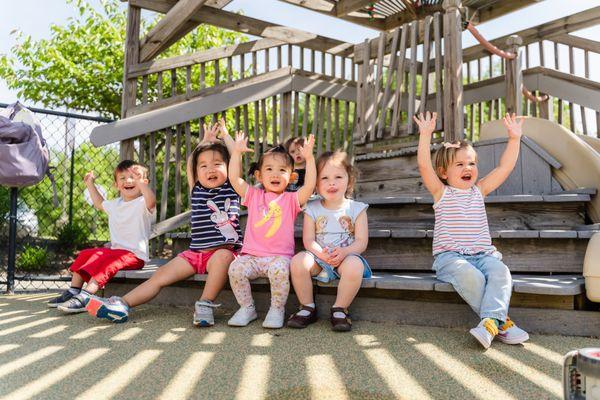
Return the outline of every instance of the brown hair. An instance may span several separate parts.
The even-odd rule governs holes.
[[[226,146],[220,142],[212,142],[210,143],[203,143],[197,146],[194,150],[192,154],[192,171],[193,181],[196,182],[198,181],[197,172],[198,158],[203,152],[212,151],[219,153],[222,157],[225,163],[228,165],[230,157],[229,153]]]
[[[286,151],[289,152],[290,146],[295,145],[304,146],[305,142],[306,141],[304,137],[291,137],[283,145]]]
[[[253,174],[256,171],[260,171],[264,162],[265,157],[269,155],[274,156],[279,156],[284,158],[286,167],[289,167],[293,172],[294,168],[294,160],[289,154],[286,149],[283,145],[277,145],[279,146],[272,147],[265,151],[260,157],[258,162],[254,164],[254,162],[250,167],[249,174]]]
[[[352,194],[357,177],[357,171],[355,167],[351,164],[348,158],[348,154],[341,150],[337,150],[332,152],[331,151],[323,153],[318,158],[316,162],[317,168],[317,176],[319,176],[322,170],[327,162],[331,162],[335,165],[343,167],[347,173],[349,178],[348,182],[348,186],[345,194],[347,198]]]
[[[132,167],[136,167],[140,169],[143,178],[146,179],[148,176],[148,169],[145,165],[133,160],[122,160],[116,167],[113,173],[114,179],[116,183],[117,179],[117,173],[126,171]]]
[[[441,176],[448,168],[452,163],[456,157],[457,152],[463,149],[471,149],[475,151],[471,144],[469,142],[462,140],[458,140],[451,142],[444,142],[436,151],[434,155],[434,168],[436,173],[441,180],[445,183],[447,182]]]

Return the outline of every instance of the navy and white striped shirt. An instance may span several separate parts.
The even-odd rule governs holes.
[[[240,199],[228,180],[221,187],[210,189],[204,187],[197,181],[191,193],[191,239],[190,250],[202,250],[232,244],[236,250],[242,246],[242,236],[239,224]]]

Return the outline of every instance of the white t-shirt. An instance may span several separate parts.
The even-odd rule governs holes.
[[[367,204],[349,199],[346,199],[340,208],[336,210],[331,210],[324,207],[321,202],[321,198],[315,200],[309,201],[304,211],[315,223],[316,242],[323,248],[346,247],[353,243],[355,238],[354,231],[354,226],[357,218],[362,211],[368,208]]]
[[[149,261],[149,238],[151,230],[151,225],[156,219],[156,209],[148,210],[143,195],[131,201],[125,201],[120,197],[110,200],[106,200],[101,204],[108,215],[109,229],[112,249],[124,249],[132,252],[139,258],[145,261]]]

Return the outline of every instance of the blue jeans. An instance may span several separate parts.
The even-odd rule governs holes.
[[[501,254],[496,252],[499,256],[487,254],[464,255],[456,252],[447,251],[439,254],[435,257],[433,268],[439,280],[452,284],[456,291],[481,318],[494,318],[504,322],[507,316],[512,290],[512,280],[509,268],[500,260]]]
[[[323,273],[313,277],[316,280],[322,282],[327,283],[333,280],[341,278],[340,276],[335,268],[322,260],[315,255],[311,252],[305,250],[306,253],[312,255],[317,265],[322,268]],[[353,253],[348,256],[355,256],[359,258],[362,262],[364,268],[363,275],[363,279],[367,279],[372,277],[372,271],[367,261],[362,255]]]

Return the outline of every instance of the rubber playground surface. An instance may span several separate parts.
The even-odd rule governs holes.
[[[144,306],[136,309],[127,324],[113,324],[95,320],[86,314],[66,315],[46,307],[45,302],[55,293],[0,296],[0,399],[216,399],[501,399],[545,399],[562,398],[562,356],[569,351],[584,347],[600,347],[600,340],[596,338],[533,335],[525,345],[511,346],[496,342],[486,352],[466,331],[361,321],[355,321],[353,332],[333,333],[328,321],[321,321],[303,330],[264,330],[258,321],[245,328],[231,328],[226,325],[228,315],[221,312],[216,315],[217,323],[213,328],[194,328],[191,323],[192,308]]]

